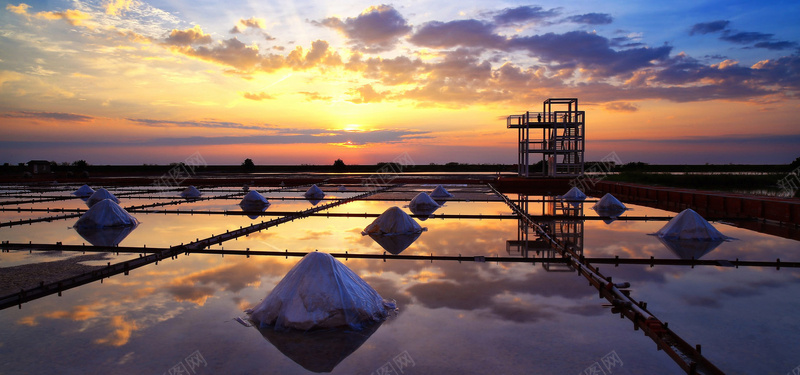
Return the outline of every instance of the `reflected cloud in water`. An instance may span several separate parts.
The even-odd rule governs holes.
[[[271,261],[275,258],[263,258],[250,260],[246,258],[236,258],[233,262],[189,273],[185,276],[175,278],[169,282],[166,291],[172,295],[177,302],[188,301],[202,306],[208,298],[222,292],[237,293],[248,287],[257,287],[261,284],[261,280],[264,275],[276,275],[289,270],[292,265]]]
[[[130,340],[132,333],[138,329],[136,322],[128,319],[126,317],[119,315],[114,315],[109,323],[109,327],[111,331],[108,336],[96,339],[94,343],[101,344],[105,344],[118,347],[126,344]]]

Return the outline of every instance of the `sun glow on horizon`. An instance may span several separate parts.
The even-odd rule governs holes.
[[[361,126],[363,125],[355,124],[348,124],[343,126],[341,130],[345,131],[346,132],[363,132],[368,131]]]

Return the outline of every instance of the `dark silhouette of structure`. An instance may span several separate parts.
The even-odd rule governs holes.
[[[585,112],[578,110],[578,98],[549,98],[543,102],[543,112],[529,112],[519,115],[512,115],[507,118],[507,128],[518,129],[518,174],[523,177],[536,176],[561,177],[572,177],[582,175],[584,171],[585,126]],[[531,154],[542,161],[542,171],[530,171]],[[541,129],[541,139],[536,139],[536,133]]]

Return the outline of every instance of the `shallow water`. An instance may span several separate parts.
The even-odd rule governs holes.
[[[548,272],[542,264],[491,262],[492,256],[510,256],[508,244],[520,237],[517,219],[443,219],[434,217],[419,223],[428,229],[401,254],[486,256],[486,263],[392,259],[341,259],[385,298],[397,300],[400,312],[383,323],[356,351],[341,360],[332,374],[371,374],[390,367],[397,373],[508,374],[581,373],[618,358],[607,374],[681,374],[681,369],[628,321],[612,314],[585,279],[574,272]],[[192,253],[134,270],[127,276],[119,275],[13,308],[0,310],[0,374],[35,374],[55,371],[66,374],[106,372],[118,374],[166,373],[181,366],[198,374],[307,374],[311,372],[279,351],[256,330],[233,321],[261,300],[299,259],[295,257],[213,255]],[[691,344],[702,344],[703,354],[726,373],[788,373],[800,364],[800,325],[793,316],[800,306],[800,271],[793,269],[619,265],[601,265],[601,272],[617,281],[630,281],[633,297],[648,302],[648,309]],[[312,216],[276,226],[213,248],[383,254],[382,246],[359,232],[375,218]],[[678,258],[677,254],[649,234],[658,230],[665,221],[624,221],[624,217],[609,224],[599,220],[547,224],[572,229],[570,240],[580,244],[586,257]],[[125,237],[120,245],[153,247],[179,244],[273,218],[269,216],[254,219],[237,215],[135,214],[142,224]],[[798,242],[714,222],[719,231],[738,240],[726,242],[704,255],[703,259],[799,261]],[[0,228],[1,241],[80,244],[86,241],[71,227],[78,218]],[[435,213],[460,214],[512,214],[504,203],[449,201]],[[402,207],[408,202],[356,201],[333,208],[329,211],[379,214],[392,205]],[[164,209],[239,210],[237,199],[181,203]],[[41,260],[26,251],[0,253],[0,267]],[[307,201],[274,200],[267,211],[297,211],[312,207]],[[632,205],[626,215],[675,216],[670,212]],[[555,208],[531,201],[528,211],[537,216]],[[0,211],[0,223],[17,218],[21,213]],[[586,202],[580,209],[587,216],[596,215]],[[415,191],[429,186],[414,186],[405,190]],[[41,255],[61,259],[61,255]]]

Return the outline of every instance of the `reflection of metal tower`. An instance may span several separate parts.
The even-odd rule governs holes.
[[[520,176],[543,175],[552,177],[561,176],[576,176],[584,173],[584,155],[585,141],[584,136],[585,112],[578,110],[578,98],[551,98],[543,101],[543,112],[527,112],[521,115],[512,115],[507,118],[507,128],[518,129],[518,172]],[[541,171],[530,171],[530,154],[540,155],[543,166]],[[540,140],[531,139],[531,129],[541,129],[542,135]],[[560,110],[554,110],[553,106],[560,106]]]
[[[545,231],[552,238],[567,248],[572,249],[578,254],[583,254],[583,234],[584,230],[583,209],[583,203],[569,203],[556,200],[547,200],[541,206],[541,213],[537,215],[529,210],[529,197],[525,195],[519,195],[518,199],[514,201],[522,210],[530,215],[550,217],[537,222]],[[550,245],[549,241],[542,238],[528,225],[526,220],[519,218],[518,223],[518,234],[516,240],[507,240],[506,248],[508,255],[519,255],[526,258],[533,257],[552,258],[559,257],[560,253]],[[568,264],[543,262],[542,267],[549,272],[568,272],[574,270]]]

